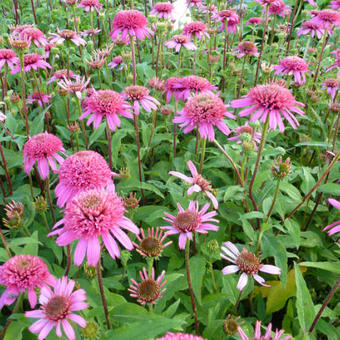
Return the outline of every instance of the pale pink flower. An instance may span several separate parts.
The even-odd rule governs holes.
[[[234,49],[234,51],[233,55],[235,55],[239,58],[241,58],[245,56],[250,55],[258,57],[259,55],[256,45],[253,42],[249,41],[244,41],[240,43],[239,43],[237,47],[237,48]]]
[[[256,143],[259,144],[261,140],[261,133],[258,132],[250,126],[249,125],[247,121],[246,124],[242,126],[237,127],[234,132],[236,133],[236,136],[228,138],[228,140],[235,141],[237,141],[237,144],[241,144],[243,140],[251,141],[253,144],[256,151],[257,147]]]
[[[218,14],[213,15],[213,18],[222,23],[221,28],[220,26],[220,31],[224,31],[225,27],[225,24],[227,24],[227,33],[236,33],[237,29],[237,26],[239,22],[239,17],[234,10],[223,10],[216,13]]]
[[[211,93],[211,91],[216,90],[217,90],[217,87],[210,84],[210,82],[205,78],[194,75],[190,75],[185,77],[181,78],[178,84],[174,84],[175,87],[178,87],[179,90],[183,89],[182,92],[181,96],[183,100],[184,100],[188,99],[191,95],[192,94],[196,95],[203,92],[207,93]]]
[[[117,56],[113,58],[112,62],[111,62],[107,65],[110,66],[112,69],[116,67],[121,71],[122,69],[127,68],[127,66],[124,62],[123,64],[123,58],[121,56]]]
[[[69,78],[68,80],[66,76],[64,76],[63,80],[59,81],[58,84],[59,86],[68,92],[71,93],[75,94],[80,100],[81,98],[81,94],[87,87],[89,83],[90,79],[90,78],[86,81],[85,82],[85,77],[81,78],[81,76],[73,76],[74,80],[70,79]]]
[[[136,235],[139,244],[134,242],[131,243],[135,246],[136,251],[144,257],[157,257],[161,256],[161,251],[172,243],[172,241],[168,241],[167,243],[163,244],[163,243],[168,235],[167,233],[164,233],[157,227],[155,232],[153,228],[148,228],[148,235],[145,234],[143,229],[140,227],[140,235],[142,236]]]
[[[298,35],[302,35],[311,34],[311,37],[314,38],[315,34],[319,40],[323,35],[325,30],[319,23],[315,23],[310,20],[307,21],[303,22],[297,33]]]
[[[69,280],[65,275],[62,279],[58,279],[55,284],[53,290],[46,286],[41,289],[41,294],[39,298],[39,302],[41,305],[41,309],[24,312],[27,318],[34,318],[39,320],[32,324],[28,329],[33,333],[39,333],[38,340],[42,340],[46,338],[54,326],[56,328],[56,334],[58,337],[62,337],[61,325],[63,328],[64,332],[69,340],[75,340],[76,336],[71,323],[69,321],[76,323],[82,328],[86,327],[86,322],[83,317],[73,312],[82,310],[88,308],[88,304],[86,302],[86,293],[82,288],[74,291],[75,281]]]
[[[224,259],[234,264],[233,265],[229,265],[223,268],[222,272],[224,276],[230,274],[240,271],[242,272],[237,285],[237,289],[241,291],[244,289],[248,282],[248,275],[251,275],[260,285],[265,286],[270,286],[265,284],[265,280],[260,276],[258,274],[259,271],[275,275],[281,275],[281,269],[277,266],[265,264],[266,265],[261,264],[261,260],[253,254],[249,252],[246,248],[243,248],[242,252],[239,252],[238,248],[231,242],[224,242],[224,246],[222,246],[220,256]]]
[[[340,0],[334,0],[330,2],[331,8],[334,10],[339,10],[340,8]]]
[[[272,325],[270,322],[269,324],[266,330],[266,331],[265,335],[261,335],[261,321],[256,321],[254,333],[254,337],[252,336],[248,337],[244,332],[240,326],[238,326],[238,332],[242,340],[261,340],[290,340],[292,336],[286,336],[282,338],[282,334],[283,336],[284,330],[278,330],[277,328],[274,335],[272,335]]]
[[[0,267],[0,284],[7,286],[0,298],[0,310],[5,305],[11,305],[16,299],[19,294],[28,290],[28,298],[31,308],[34,308],[37,302],[36,288],[41,288],[47,285],[55,285],[55,278],[50,273],[44,261],[38,257],[30,255],[18,255],[12,257]]]
[[[173,20],[173,16],[172,12],[174,8],[172,4],[168,2],[162,2],[155,4],[150,12],[151,15],[156,15],[158,18],[162,19],[162,18],[166,20],[169,19]]]
[[[177,115],[173,120],[174,123],[180,124],[180,127],[184,128],[183,132],[188,133],[196,127],[199,129],[200,136],[205,139],[208,138],[210,142],[215,139],[214,126],[215,126],[223,133],[227,135],[231,132],[227,125],[222,118],[226,117],[235,119],[234,115],[227,111],[226,106],[218,96],[212,93],[205,92],[193,97],[189,98],[182,111],[176,113]]]
[[[186,243],[187,239],[192,240],[193,235],[191,234],[194,232],[207,234],[209,230],[217,231],[219,228],[218,226],[210,223],[211,222],[219,223],[217,219],[211,218],[217,215],[216,210],[206,213],[209,208],[210,204],[206,203],[200,211],[199,208],[199,202],[191,200],[187,209],[185,211],[179,203],[177,203],[178,211],[177,217],[165,212],[163,213],[167,216],[163,219],[172,225],[161,227],[161,229],[168,230],[168,235],[179,234],[179,248],[184,250]]]
[[[287,8],[285,2],[281,0],[276,0],[269,4],[269,8],[268,13],[270,15],[277,15],[283,17],[284,17],[289,14],[291,12],[289,8]]]
[[[333,101],[335,97],[338,90],[339,84],[339,83],[338,79],[334,78],[328,78],[330,79],[326,79],[322,84],[323,84],[322,88],[325,89],[327,89],[327,94],[328,92],[329,96],[330,94]]]
[[[156,280],[155,277],[154,267],[152,270],[151,276],[149,276],[145,268],[143,266],[143,270],[139,272],[140,277],[142,282],[138,283],[134,279],[130,279],[132,283],[128,289],[131,297],[137,298],[137,302],[144,306],[147,303],[156,304],[157,300],[161,299],[163,294],[167,289],[163,288],[166,283],[166,280],[164,280],[165,272],[164,269],[160,275]]]
[[[84,259],[86,252],[89,265],[96,266],[100,258],[101,251],[100,242],[100,238],[113,259],[120,257],[120,252],[115,238],[120,242],[123,247],[131,251],[133,249],[133,245],[128,235],[121,229],[124,229],[135,234],[139,234],[139,230],[131,220],[124,216],[126,210],[120,197],[117,196],[112,186],[105,189],[92,189],[80,192],[72,200],[68,202],[64,211],[64,218],[55,224],[53,230],[63,224],[63,227],[48,234],[49,236],[58,235],[56,242],[59,246],[65,246],[70,244],[74,241],[79,240],[73,256],[75,265],[80,266]]]
[[[124,92],[122,94],[124,99],[125,99],[132,102],[133,106],[134,114],[139,115],[140,111],[140,109],[139,105],[141,105],[147,112],[151,113],[152,110],[157,110],[157,109],[160,104],[158,100],[148,94],[150,92],[146,87],[142,86],[134,85],[133,86],[129,86],[125,88]]]
[[[44,56],[46,59],[49,58],[50,54],[50,50],[51,52],[52,48],[56,48],[56,45],[53,43],[46,43],[44,46],[45,54]],[[56,58],[60,58],[59,57],[56,53]]]
[[[150,37],[153,33],[147,26],[148,23],[146,17],[140,12],[136,10],[122,10],[117,13],[114,18],[112,25],[113,25],[113,29],[110,33],[111,39],[113,40],[118,37],[119,34],[122,33],[122,39],[124,42],[129,35],[131,37],[135,35],[137,39],[142,40],[146,37]]]
[[[31,94],[29,94],[27,100],[27,104],[32,104],[35,102],[37,102],[41,107],[45,106],[42,104],[49,104],[50,100],[50,98],[53,96],[40,92],[36,91]]]
[[[207,30],[206,25],[202,22],[192,22],[187,24],[186,24],[183,29],[183,34],[187,35],[190,39],[193,36],[199,39],[206,38],[210,38],[210,37],[206,30]]]
[[[164,91],[165,89],[165,84],[164,80],[162,80],[157,77],[152,77],[154,78],[149,79],[148,83],[150,88],[160,91]]]
[[[76,77],[72,71],[70,70],[65,69],[62,69],[55,71],[53,75],[48,82],[48,84],[49,84],[55,81],[64,80],[64,78],[74,78]]]
[[[99,29],[95,29],[89,28],[91,29],[88,29],[80,33],[80,36],[85,37],[89,36],[93,36],[101,32],[101,30]]]
[[[62,207],[75,196],[82,191],[95,188],[100,189],[109,186],[114,187],[112,177],[117,177],[118,175],[112,172],[104,158],[99,153],[87,150],[89,151],[80,151],[66,158],[58,171],[59,177],[59,182],[55,189],[55,193],[57,198],[57,206]]]
[[[193,7],[202,8],[204,7],[201,0],[186,0],[186,2],[188,7]]]
[[[204,192],[211,201],[215,209],[218,209],[218,202],[216,198],[212,192],[211,191],[213,190],[210,182],[205,179],[202,175],[198,173],[196,168],[193,162],[189,160],[187,164],[191,173],[192,177],[189,177],[179,172],[175,171],[170,171],[169,174],[177,177],[182,179],[187,183],[191,184],[186,193],[190,196],[195,192]]]
[[[49,166],[51,167],[52,171],[57,172],[57,167],[55,161],[56,161],[60,164],[62,164],[64,160],[59,153],[64,154],[65,148],[64,150],[62,142],[59,138],[52,134],[45,132],[36,135],[32,137],[25,143],[23,151],[24,163],[24,171],[29,174],[35,162],[37,162],[38,168],[39,173],[42,179],[46,179],[49,174]]]
[[[120,127],[120,120],[119,115],[123,116],[127,118],[133,118],[133,115],[128,111],[131,107],[124,99],[122,95],[112,90],[100,90],[94,92],[88,99],[86,103],[86,107],[84,108],[83,113],[78,119],[81,120],[90,115],[91,115],[86,124],[89,125],[93,122],[94,129],[97,129],[101,123],[104,117],[110,129],[114,131]]]
[[[18,59],[16,54],[13,50],[9,49],[0,49],[0,71],[4,65],[7,64],[10,69],[13,70],[16,66],[17,63],[21,64],[20,63],[19,59]]]
[[[165,336],[155,339],[156,340],[207,340],[206,338],[202,338],[201,336],[191,334],[183,333],[175,333],[167,332],[165,335]]]
[[[262,23],[263,21],[263,19],[259,17],[253,17],[249,19],[246,23],[246,25],[252,25],[256,26]]]
[[[331,54],[335,54],[336,58],[336,59],[335,63],[327,68],[326,72],[328,72],[333,69],[340,68],[340,53],[340,49],[338,49],[336,50],[331,52]],[[340,69],[339,69],[337,73],[337,76],[340,77]]]
[[[333,235],[339,232],[340,232],[340,220],[339,220],[327,226],[322,230],[325,231],[329,230],[328,231],[329,236]],[[330,204],[336,208],[340,213],[340,202],[334,199],[328,199],[329,204]],[[340,242],[340,238],[339,237],[338,242]]]
[[[189,50],[195,50],[197,49],[193,42],[190,41],[190,37],[185,35],[174,35],[171,40],[166,41],[164,44],[167,47],[172,49],[173,48],[174,48],[176,52],[179,52],[182,46]]]
[[[303,59],[297,56],[289,56],[280,60],[278,65],[275,65],[274,68],[276,70],[275,74],[279,74],[286,75],[284,74],[293,75],[294,79],[298,84],[302,85],[306,82],[306,78],[305,73],[308,72],[308,63]]]
[[[57,33],[52,33],[52,37],[53,36],[50,40],[50,42],[57,44],[61,44],[66,40],[72,41],[76,46],[84,45],[85,47],[86,42],[87,41],[83,40],[77,32],[72,30],[66,29],[61,30],[57,29]]]
[[[33,25],[29,24],[25,24],[27,25],[19,25],[14,27],[10,27],[11,30],[13,35],[18,35],[24,30],[28,28],[33,28]]]
[[[36,53],[31,53],[33,54],[25,54],[24,57],[24,72],[28,72],[32,70],[36,71],[41,68],[42,69],[46,70],[47,68],[51,68],[51,65],[44,60],[44,56],[42,56]],[[17,58],[17,65],[14,69],[13,68],[11,74],[15,74],[21,71],[21,68],[19,58]]]
[[[102,68],[107,58],[101,55],[97,52],[94,52],[94,55],[89,57],[89,60],[85,59],[85,61],[91,68],[98,69]]]
[[[187,90],[184,85],[181,77],[171,77],[166,80],[166,81],[164,85],[164,91],[166,94],[166,99],[168,103],[171,99],[171,97],[173,94],[176,101],[183,99],[183,92]]]
[[[19,38],[22,39],[27,39],[29,42],[30,45],[32,41],[37,47],[44,46],[47,44],[47,40],[43,32],[37,28],[32,27],[28,27],[20,32],[19,34]]]
[[[319,24],[324,28],[332,28],[333,24],[335,26],[340,26],[340,13],[331,9],[325,9],[319,11],[316,16],[311,19],[311,22],[318,24]]]
[[[92,11],[96,10],[98,14],[99,12],[99,10],[102,9],[103,5],[98,1],[100,0],[81,0],[79,5],[77,5],[77,8],[84,8],[86,12]]]
[[[249,107],[239,112],[239,117],[247,116],[251,114],[252,116],[250,121],[253,122],[260,119],[260,122],[265,122],[269,114],[269,128],[275,130],[278,126],[281,133],[284,131],[284,125],[282,120],[282,116],[286,119],[295,130],[299,124],[296,118],[292,112],[296,113],[300,115],[304,115],[303,111],[297,107],[297,105],[304,107],[304,104],[295,100],[295,98],[288,89],[274,83],[270,83],[265,85],[259,85],[251,89],[247,96],[243,96],[246,98],[234,100],[230,104],[231,107],[237,108],[249,106]]]

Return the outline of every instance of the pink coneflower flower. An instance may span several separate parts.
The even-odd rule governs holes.
[[[308,63],[303,59],[297,56],[289,56],[282,59],[280,60],[278,65],[274,66],[275,71],[276,70],[275,74],[280,74],[284,75],[286,74],[290,75],[294,75],[294,79],[298,84],[302,85],[306,82],[306,78],[305,73],[308,72]]]
[[[233,55],[235,55],[239,58],[241,58],[245,56],[250,55],[258,57],[259,55],[256,45],[253,42],[249,41],[244,41],[240,43],[239,43],[236,49],[234,49],[234,51]]]
[[[311,19],[311,22],[321,25],[324,28],[332,28],[333,24],[335,26],[339,26],[340,24],[340,12],[329,9],[325,9],[320,11],[319,11],[316,16]]]
[[[76,77],[72,71],[70,70],[65,69],[61,69],[56,71],[55,71],[53,75],[48,82],[48,84],[52,83],[52,82],[60,80],[64,80],[66,78],[74,78]]]
[[[248,337],[244,332],[240,326],[238,326],[238,332],[242,340],[290,340],[292,336],[286,336],[282,338],[281,339],[282,334],[283,336],[284,330],[278,330],[277,328],[274,335],[272,335],[272,325],[270,322],[266,330],[266,332],[264,336],[261,335],[261,321],[256,321],[254,333],[254,337],[252,336]]]
[[[339,83],[338,79],[334,78],[328,78],[330,79],[326,79],[323,83],[323,89],[327,89],[327,94],[328,92],[329,96],[330,94],[333,101],[338,90],[339,84]]]
[[[246,25],[252,25],[256,26],[262,23],[263,21],[263,19],[259,17],[254,17],[250,18],[247,22]]]
[[[53,328],[56,327],[56,334],[58,337],[62,337],[61,325],[69,340],[75,340],[76,336],[71,323],[68,321],[70,320],[83,328],[86,327],[86,322],[83,317],[73,312],[82,310],[88,308],[88,304],[86,302],[86,294],[84,290],[80,289],[73,291],[75,286],[75,281],[69,280],[65,276],[61,279],[58,279],[53,290],[48,287],[43,287],[39,298],[39,302],[41,305],[41,309],[24,312],[27,318],[35,318],[39,319],[28,328],[33,333],[39,333],[38,339],[41,340],[45,339]]]
[[[202,0],[186,0],[187,5],[188,7],[192,7],[203,8],[204,7],[201,1]]]
[[[339,10],[340,8],[340,0],[334,0],[330,2],[331,8],[334,10]]]
[[[157,77],[152,77],[148,82],[150,88],[155,89],[159,91],[164,91],[165,89],[165,82]]]
[[[15,52],[13,50],[9,49],[0,49],[0,71],[4,65],[7,64],[10,69],[13,70],[16,66],[17,63],[21,64],[20,63]]]
[[[184,100],[190,97],[192,93],[196,95],[201,92],[202,94],[203,92],[210,93],[214,90],[217,90],[217,87],[210,84],[210,82],[205,78],[193,75],[183,77],[180,82],[176,85],[178,89],[183,89],[182,95],[182,99]]]
[[[315,34],[319,40],[320,39],[324,33],[325,30],[320,24],[314,23],[310,20],[302,23],[302,25],[299,29],[297,33],[298,35],[302,35],[311,34],[311,37],[314,38]]]
[[[328,232],[329,236],[333,235],[339,232],[340,232],[340,220],[339,220],[325,227],[323,230],[324,231],[328,230]],[[340,213],[340,202],[334,199],[328,199],[329,204],[330,204],[336,208]],[[339,237],[338,242],[340,242],[340,238]]]
[[[28,95],[27,102],[28,104],[32,104],[35,102],[37,102],[41,107],[45,106],[42,104],[49,104],[50,100],[50,98],[53,96],[40,92],[36,91],[31,94]]]
[[[98,14],[99,12],[99,10],[102,9],[103,5],[97,0],[81,0],[79,5],[77,5],[77,8],[84,8],[86,12],[92,11],[96,10]]]
[[[258,275],[259,271],[275,275],[280,275],[282,270],[278,267],[273,265],[261,264],[260,259],[250,252],[244,247],[241,253],[240,253],[236,246],[231,242],[224,242],[224,246],[221,247],[222,252],[220,255],[222,258],[234,264],[224,267],[222,271],[223,275],[227,275],[241,271],[242,273],[240,277],[237,285],[237,289],[241,291],[244,289],[248,282],[248,275],[252,275],[252,276],[260,285],[265,286],[269,286],[264,283],[265,281],[262,277]]]
[[[32,70],[37,70],[41,68],[42,69],[46,70],[47,68],[51,68],[51,65],[45,61],[43,56],[42,56],[38,54],[34,53],[32,54],[25,54],[24,57],[24,72],[28,72]],[[11,73],[15,74],[21,71],[20,61],[18,59],[17,64],[17,66],[13,69]]]
[[[85,61],[90,67],[91,67],[95,69],[101,69],[104,64],[106,60],[106,57],[102,56],[101,57],[98,53],[94,52],[94,56],[90,56],[88,61],[86,58]]]
[[[171,98],[173,94],[176,101],[177,101],[182,99],[183,93],[186,89],[183,83],[182,78],[176,77],[171,77],[169,78],[168,78],[164,85],[164,90],[166,94],[166,98],[167,102],[169,102]]]
[[[219,221],[212,218],[218,214],[215,210],[208,213],[206,213],[209,208],[210,204],[207,202],[199,212],[199,202],[191,200],[187,209],[185,211],[178,202],[177,204],[178,210],[177,216],[173,216],[166,212],[163,213],[167,216],[163,220],[170,222],[172,226],[165,226],[160,228],[167,230],[168,235],[179,234],[179,248],[184,250],[186,243],[187,239],[192,240],[192,233],[195,232],[207,234],[209,230],[217,231],[219,228],[218,226],[210,223],[210,222],[214,222],[218,223]]]
[[[65,159],[58,172],[59,176],[59,182],[55,189],[55,193],[57,198],[57,206],[62,207],[80,192],[89,189],[100,189],[109,186],[113,186],[112,176],[119,176],[112,172],[104,158],[99,153],[92,151],[79,151]]]
[[[129,86],[125,88],[124,92],[122,94],[124,99],[133,102],[133,106],[134,114],[139,115],[140,111],[140,109],[139,105],[141,105],[147,112],[151,113],[152,110],[157,110],[157,109],[160,104],[158,100],[148,94],[150,92],[146,87],[142,86],[134,85],[133,86]]]
[[[230,134],[230,130],[222,118],[226,117],[234,119],[236,117],[226,110],[226,107],[222,100],[216,95],[212,93],[202,93],[194,97],[189,98],[182,111],[177,112],[177,116],[173,119],[173,123],[179,123],[181,127],[185,127],[183,133],[188,133],[194,129],[197,125],[201,137],[210,139],[208,141],[213,141],[215,137],[214,128],[215,125],[220,131],[226,135]]]
[[[220,31],[224,31],[225,27],[225,24],[227,24],[227,33],[236,33],[237,29],[237,26],[239,22],[239,17],[234,10],[222,10],[217,13],[217,14],[212,17],[215,19],[217,19],[217,21],[222,23],[221,28],[220,26]]]
[[[269,5],[275,1],[277,0],[254,0],[263,6],[265,6]]]
[[[56,242],[59,246],[63,246],[68,245],[74,241],[79,240],[74,253],[74,264],[80,266],[84,259],[86,251],[89,265],[96,266],[100,258],[101,250],[99,236],[113,259],[120,257],[120,252],[115,238],[127,249],[132,251],[133,245],[129,237],[122,229],[125,229],[135,234],[139,234],[139,230],[131,220],[124,216],[126,210],[121,199],[116,194],[112,186],[105,189],[92,189],[80,192],[72,200],[68,202],[64,211],[64,218],[55,224],[54,229],[63,224],[63,227],[52,232],[48,236],[58,235]]]
[[[13,35],[18,35],[24,30],[29,28],[33,28],[33,25],[29,24],[25,24],[27,25],[19,25],[14,27],[12,26],[11,25],[10,30],[11,30]]]
[[[187,193],[190,197],[194,192],[204,192],[211,201],[215,209],[218,209],[218,203],[216,198],[211,191],[213,190],[210,182],[205,179],[202,175],[198,173],[196,168],[193,162],[189,160],[187,164],[191,173],[192,177],[189,177],[179,172],[175,171],[170,171],[169,174],[180,178],[192,185],[188,188]]]
[[[171,40],[166,41],[164,44],[166,46],[171,49],[174,48],[176,52],[179,52],[182,46],[189,50],[196,50],[196,46],[191,42],[189,37],[185,35],[174,35]]]
[[[191,38],[193,36],[199,39],[201,39],[205,37],[207,38],[211,38],[210,37],[206,30],[207,30],[206,26],[204,23],[200,22],[192,22],[187,24],[186,24],[183,29],[183,33]]]
[[[50,42],[57,44],[61,44],[66,40],[72,41],[76,46],[85,45],[86,43],[86,41],[82,39],[76,31],[68,30],[70,29],[65,29],[61,30],[57,29],[57,33],[52,33],[52,39],[50,39]]]
[[[44,47],[45,53],[44,57],[47,58],[49,58],[50,52],[53,49],[51,48],[56,48],[56,45],[53,43],[46,43]],[[58,55],[56,55],[56,58],[58,58]]]
[[[91,29],[88,29],[80,33],[80,36],[84,37],[89,36],[93,36],[101,32],[101,30],[99,29],[95,29],[89,28]]]
[[[30,255],[18,255],[12,257],[0,267],[0,284],[7,286],[0,299],[0,309],[5,305],[9,305],[13,303],[20,292],[25,292],[28,288],[28,297],[31,308],[34,308],[37,302],[36,288],[41,288],[47,285],[55,285],[55,278],[50,273],[44,261],[38,257]]]
[[[275,1],[269,4],[269,8],[268,13],[270,15],[277,15],[283,17],[284,17],[289,14],[290,14],[290,9],[286,7],[286,4],[281,0],[275,0]]]
[[[246,122],[246,124],[242,126],[237,127],[234,132],[237,134],[233,137],[228,138],[228,140],[235,141],[237,141],[237,144],[241,144],[244,140],[252,142],[256,151],[257,147],[256,143],[259,144],[261,140],[261,133],[260,133],[256,131]]]
[[[117,56],[113,58],[112,62],[111,62],[107,65],[110,66],[112,69],[117,67],[119,69],[117,70],[123,70],[121,69],[126,68],[126,64],[123,63],[123,58],[121,56]],[[120,66],[118,67],[116,66]]]
[[[143,229],[140,227],[140,235],[142,236],[136,235],[139,242],[139,244],[132,242],[137,252],[141,254],[144,257],[159,257],[163,249],[170,245],[172,241],[166,242],[168,243],[162,244],[168,235],[167,233],[163,233],[158,227],[155,232],[153,228],[148,228],[148,235],[145,234]]]
[[[103,118],[106,118],[107,123],[110,129],[114,131],[120,127],[120,122],[119,115],[129,118],[133,118],[133,115],[127,110],[131,108],[127,102],[125,102],[123,96],[117,92],[110,90],[100,90],[94,92],[88,99],[82,115],[79,118],[80,121],[89,115],[92,114],[88,120],[86,125],[90,125],[93,121],[94,128],[97,129],[102,121]]]
[[[336,58],[336,59],[335,63],[327,68],[326,72],[328,72],[333,69],[337,68],[340,68],[340,49],[338,49],[336,50],[331,52],[331,54],[335,54]],[[340,76],[340,69],[339,69],[337,75],[339,78]]]
[[[156,340],[208,340],[205,338],[201,338],[203,337],[195,335],[191,334],[183,333],[175,333],[167,332],[165,335],[165,336],[155,339]]]
[[[57,170],[55,160],[60,164],[62,164],[64,160],[59,153],[63,154],[65,150],[63,147],[62,141],[59,138],[52,134],[45,132],[36,135],[32,137],[25,143],[23,151],[24,161],[24,171],[29,174],[35,162],[37,162],[39,173],[42,179],[46,179],[49,174],[49,166],[51,167],[52,171],[56,172]]]
[[[137,298],[137,302],[144,306],[147,303],[155,304],[158,299],[162,298],[162,294],[167,290],[163,288],[166,283],[166,279],[164,281],[165,271],[162,271],[161,275],[155,280],[155,275],[154,268],[152,268],[152,273],[150,278],[145,268],[143,266],[143,270],[139,272],[140,277],[142,282],[138,283],[133,279],[131,279],[132,284],[128,290],[131,292],[130,296]]]
[[[122,33],[122,40],[125,41],[128,36],[135,36],[140,40],[144,40],[145,36],[150,37],[153,33],[147,26],[148,23],[146,17],[140,12],[136,10],[122,10],[116,14],[112,24],[114,29],[110,33],[111,39],[113,40],[118,37],[119,34]]]
[[[172,4],[168,2],[163,2],[155,4],[150,13],[151,15],[155,15],[159,18],[161,19],[164,18],[165,20],[169,19],[173,20],[173,17],[172,12],[174,8]]]
[[[20,32],[19,37],[21,39],[27,39],[29,42],[30,45],[32,41],[37,47],[44,46],[47,44],[47,40],[43,32],[37,28],[31,27],[25,29]]]
[[[80,100],[81,98],[81,94],[87,87],[89,83],[90,79],[90,78],[86,81],[85,82],[85,77],[81,78],[81,76],[73,76],[74,80],[70,79],[67,79],[65,75],[64,79],[59,82],[58,83],[59,86],[68,92],[71,93],[75,94]]]
[[[296,118],[292,112],[294,112],[300,115],[304,115],[303,111],[297,107],[297,105],[304,107],[304,104],[295,100],[295,98],[288,89],[274,83],[270,83],[265,85],[259,85],[251,89],[249,93],[242,99],[233,100],[230,104],[231,107],[238,108],[247,106],[251,106],[239,112],[240,117],[252,115],[250,122],[254,122],[260,118],[260,122],[265,122],[269,114],[269,125],[270,129],[275,130],[278,126],[281,133],[284,131],[284,126],[281,115],[286,119],[295,130],[299,124]]]

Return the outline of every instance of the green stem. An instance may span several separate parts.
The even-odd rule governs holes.
[[[4,245],[6,251],[9,258],[11,258],[12,255],[11,254],[8,244],[4,235],[1,228],[0,229],[0,236]]]
[[[278,179],[275,191],[273,200],[270,208],[264,221],[264,223],[268,223],[267,222],[269,219],[271,215],[276,202],[278,193],[279,191],[280,183],[280,179]]]
[[[104,311],[107,327],[109,329],[111,329],[107,304],[105,296],[103,284],[102,280],[101,265],[101,261],[99,260],[96,266],[98,283],[102,301]]]
[[[43,218],[48,234],[50,231],[50,230],[47,219],[46,215],[44,211],[41,211],[41,214]]]
[[[203,138],[202,145],[201,154],[200,163],[199,170],[199,174],[202,174],[202,172],[204,160],[206,148],[206,138]]]
[[[50,191],[49,176],[46,179],[46,190],[48,198],[50,208],[52,217],[53,223],[56,224],[56,220],[54,210],[53,203],[51,197]]]
[[[81,119],[80,123],[82,131],[83,137],[84,137],[85,147],[87,151],[89,147],[88,146],[88,139],[87,139],[85,127],[83,119],[82,121]],[[77,96],[77,101],[79,113],[79,115],[82,115],[82,112],[80,100]]]
[[[217,288],[214,272],[213,265],[211,261],[209,261],[210,268],[212,280],[214,291],[216,294],[217,292]]]

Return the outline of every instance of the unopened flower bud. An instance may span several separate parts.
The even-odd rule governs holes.
[[[127,250],[122,250],[121,253],[120,259],[122,263],[123,266],[125,267],[130,259],[131,259],[131,252]]]
[[[340,104],[338,103],[334,103],[330,105],[330,109],[333,113],[337,113],[340,112]]]
[[[84,338],[89,339],[96,339],[98,338],[99,328],[98,324],[96,322],[92,321],[87,321],[86,323],[86,327],[82,328],[81,327],[81,332]]]
[[[287,158],[283,163],[282,158],[281,156],[278,162],[277,160],[274,161],[274,165],[271,168],[272,174],[273,172],[274,177],[279,178],[283,178],[287,176],[288,176],[289,173],[291,168],[290,158]]]
[[[68,91],[67,90],[60,87],[58,88],[57,89],[58,94],[62,96],[66,96],[68,93]]]
[[[217,240],[215,239],[211,240],[207,243],[207,245],[208,251],[212,254],[218,251],[219,251],[220,248]]]
[[[127,168],[123,168],[121,169],[120,169],[119,173],[121,178],[123,178],[127,179],[131,177],[130,170]]]
[[[130,193],[129,197],[122,196],[124,197],[122,198],[124,207],[128,210],[132,210],[137,208],[139,205],[139,203],[140,199],[137,199],[135,193]]]
[[[46,212],[48,208],[47,202],[45,198],[42,196],[40,196],[36,198],[34,203],[33,204],[35,209],[39,212]]]
[[[72,133],[75,133],[79,131],[79,126],[77,122],[72,122],[67,125],[68,130]]]
[[[13,92],[10,96],[10,101],[13,103],[18,103],[20,100],[21,99],[19,95]]]
[[[227,318],[224,322],[223,326],[224,332],[228,335],[233,335],[237,333],[238,329],[238,327],[243,323],[238,322],[238,321],[240,317],[236,317],[232,316],[229,314]]]
[[[246,153],[250,153],[250,152],[254,151],[255,147],[254,142],[250,140],[251,141],[246,140],[244,142],[243,140],[242,146],[244,150]]]
[[[86,262],[83,267],[85,275],[89,278],[91,279],[95,277],[96,277],[96,267],[94,266],[89,265],[88,262]]]
[[[160,110],[162,115],[165,115],[166,116],[171,114],[172,112],[173,111],[171,106],[167,105],[165,106],[161,106]]]

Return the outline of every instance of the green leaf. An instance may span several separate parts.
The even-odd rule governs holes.
[[[331,144],[325,142],[321,142],[314,141],[310,142],[303,142],[295,144],[296,148],[298,146],[313,146],[317,147],[326,148],[331,147]]]
[[[173,316],[176,312],[180,303],[181,300],[179,299],[177,300],[167,308],[167,310],[162,313],[162,315],[169,318],[173,317]]]
[[[244,214],[243,213],[241,217],[240,215],[240,219],[241,221],[246,219],[263,218],[264,218],[264,214],[262,212],[258,211],[254,211]]]
[[[199,305],[203,304],[202,303],[201,296],[201,290],[203,282],[203,277],[205,273],[206,269],[206,262],[204,258],[202,257],[195,256],[190,259],[190,270],[192,285],[193,291]]]
[[[298,319],[301,327],[305,334],[307,334],[310,327],[313,321],[315,316],[315,312],[314,305],[307,286],[305,281],[302,275],[298,264],[294,263],[297,290],[296,294],[297,298],[296,304]]]
[[[285,193],[291,198],[294,200],[299,201],[302,199],[301,195],[298,189],[293,185],[287,182],[281,182],[280,187],[280,191],[281,191]]]
[[[340,262],[303,262],[298,264],[301,266],[316,268],[325,270],[336,274],[340,274]]]
[[[340,184],[332,183],[327,183],[319,186],[317,190],[324,193],[331,194],[335,196],[340,196]]]
[[[223,200],[225,202],[229,200],[237,200],[244,197],[243,190],[244,192],[244,188],[243,188],[239,185],[232,185],[234,186],[229,186],[225,191]]]
[[[94,142],[98,140],[98,138],[102,136],[104,138],[105,138],[105,134],[104,132],[106,127],[106,123],[102,124],[98,127],[98,128],[93,131],[89,138],[89,146],[91,146]]]

